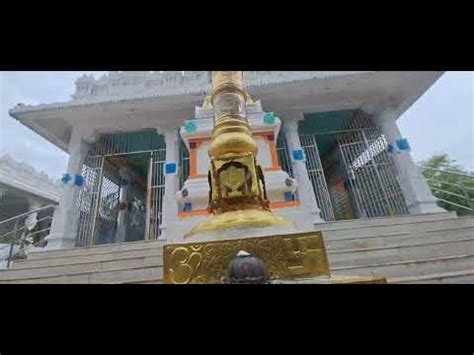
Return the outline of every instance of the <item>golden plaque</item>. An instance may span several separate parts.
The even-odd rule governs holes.
[[[227,277],[228,265],[240,250],[244,250],[263,260],[266,265],[269,279],[290,279],[323,276],[330,276],[329,265],[321,232],[316,231],[311,232],[263,237],[244,238],[233,240],[223,240],[199,243],[177,244],[164,245],[164,284],[203,284],[208,283],[215,284],[220,283],[223,278]]]

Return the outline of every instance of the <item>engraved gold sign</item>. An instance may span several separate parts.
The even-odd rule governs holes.
[[[189,284],[220,283],[222,278],[227,276],[227,270],[229,262],[240,250],[244,250],[260,258],[266,263],[269,279],[290,279],[323,276],[330,276],[329,266],[321,232],[313,232],[265,237],[258,237],[197,243],[164,245],[164,282],[170,284]]]

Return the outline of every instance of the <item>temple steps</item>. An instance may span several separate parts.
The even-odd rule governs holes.
[[[434,257],[451,256],[459,255],[468,252],[474,253],[474,236],[469,237],[453,241],[451,240],[438,241],[434,242],[429,241],[424,244],[422,240],[417,244],[401,246],[378,247],[372,248],[347,249],[334,251],[330,249],[328,252],[331,268],[342,266],[352,266],[363,265],[373,263],[377,263],[397,261],[402,261]]]
[[[166,243],[163,241],[149,241],[145,242],[141,241],[132,242],[104,245],[93,245],[95,246],[77,248],[56,250],[37,252],[33,252],[28,255],[28,259],[31,260],[45,259],[61,257],[83,256],[90,255],[105,254],[113,252],[118,252],[135,250],[139,250],[160,248]]]
[[[388,217],[377,217],[369,219],[365,219],[343,220],[317,225],[317,229],[325,231],[331,231],[361,228],[368,227],[372,228],[380,226],[386,227],[393,225],[412,224],[417,222],[440,221],[458,219],[455,212],[442,212],[438,213],[432,213],[420,215],[403,215]]]
[[[474,263],[474,253],[466,254],[438,257],[426,258],[420,258],[409,260],[386,262],[375,262],[362,265],[358,265],[331,267],[331,273],[335,276],[366,276],[385,277],[389,280],[398,277],[420,276],[453,271],[459,271],[459,272],[472,270]]]
[[[345,239],[340,239],[332,240],[324,235],[326,248],[332,252],[351,249],[400,247],[417,245],[422,244],[433,244],[439,242],[464,240],[464,239],[472,237],[474,234],[472,226],[461,227],[461,228],[448,231],[442,231],[420,232],[414,234],[409,232],[388,234],[381,236],[357,237],[353,237]],[[474,224],[473,220],[470,224]]]
[[[474,276],[472,272],[474,268],[474,218],[470,217],[458,218],[450,212],[430,215],[395,217],[384,218],[388,225],[379,225],[369,228],[363,223],[358,224],[354,223],[360,221],[342,221],[328,224],[323,233],[332,274],[336,276],[342,275],[387,277],[388,282],[403,283],[437,283],[474,282]]]
[[[137,280],[130,282],[125,282],[128,284],[163,284],[163,279],[161,278],[156,278],[154,279],[141,280]]]
[[[404,219],[405,223],[397,223],[397,217],[387,218],[387,225],[361,226],[353,225],[353,221],[342,221],[330,223],[326,226],[321,228],[326,241],[371,237],[386,236],[405,233],[414,233],[430,231],[439,231],[447,228],[447,223],[456,221],[455,229],[462,225],[469,227],[474,225],[471,219],[461,219],[451,218],[449,215],[442,219],[433,220],[429,219],[424,220],[422,216],[411,216],[412,222],[407,221],[407,217],[398,217]],[[338,225],[336,229],[330,228],[333,223]]]
[[[432,284],[438,283],[451,284],[465,283],[466,284],[474,284],[474,270],[464,270],[462,271],[458,271],[441,273],[437,273],[419,276],[397,277],[389,278],[388,281],[389,283],[400,284],[421,284],[425,283]]]
[[[0,283],[6,284],[10,283],[19,284],[113,284],[136,283],[157,280],[161,280],[163,276],[163,267],[159,266],[151,267],[152,266],[142,267],[129,267],[98,271],[90,272],[80,272],[68,273],[52,276],[36,277],[24,278],[12,280],[0,280]]]
[[[119,250],[112,250],[106,253],[95,253],[95,249],[88,248],[89,253],[80,253],[75,255],[65,256],[58,256],[47,258],[18,260],[13,263],[15,269],[22,269],[36,267],[47,267],[63,265],[67,265],[87,263],[112,261],[117,260],[136,258],[140,258],[157,256],[161,257],[163,252],[162,243],[151,244],[147,243],[147,248],[143,248]]]
[[[92,276],[97,275],[89,279],[99,281],[104,278],[96,278],[105,272],[112,271],[140,269],[153,269],[157,268],[162,269],[163,263],[162,255],[155,256],[134,257],[115,259],[102,261],[86,262],[66,263],[59,265],[36,266],[18,269],[4,270],[0,272],[0,282],[10,281],[31,280],[32,282],[45,278],[57,278],[63,276],[71,277],[71,282],[75,284],[75,280],[87,280],[86,274]],[[81,277],[73,277],[71,276],[81,275]]]
[[[380,218],[369,220],[339,221],[320,226],[324,237],[333,276],[373,276],[386,277],[389,283],[474,283],[474,218],[458,218],[452,213],[438,213],[419,216],[407,216]],[[27,260],[14,261],[13,269],[0,271],[0,283],[103,283],[154,284],[162,283],[163,271],[163,246],[166,241],[152,241],[148,242],[137,242],[30,253]]]

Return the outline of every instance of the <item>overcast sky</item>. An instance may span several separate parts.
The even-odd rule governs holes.
[[[474,171],[474,72],[446,72],[398,121],[401,132],[410,142],[414,158],[418,161],[437,153],[446,152],[462,166]],[[7,111],[18,103],[35,104],[58,102],[69,100],[74,91],[74,80],[85,72],[0,72],[0,154],[8,153],[18,160],[28,162],[38,170],[46,172],[52,178],[58,178],[65,172],[68,155],[10,117]],[[94,72],[96,78],[105,72]]]

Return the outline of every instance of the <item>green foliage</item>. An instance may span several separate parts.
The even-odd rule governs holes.
[[[472,172],[462,169],[453,159],[452,161],[446,153],[433,156],[427,160],[421,162],[421,165],[427,167],[438,170],[423,169],[423,175],[427,181],[435,197],[448,201],[452,203],[474,209],[474,177],[465,176],[447,173],[448,171],[472,176]],[[442,201],[438,201],[438,205],[443,208],[450,211],[456,211],[458,215],[472,215],[473,212],[461,207]],[[470,197],[468,200],[460,196]]]

